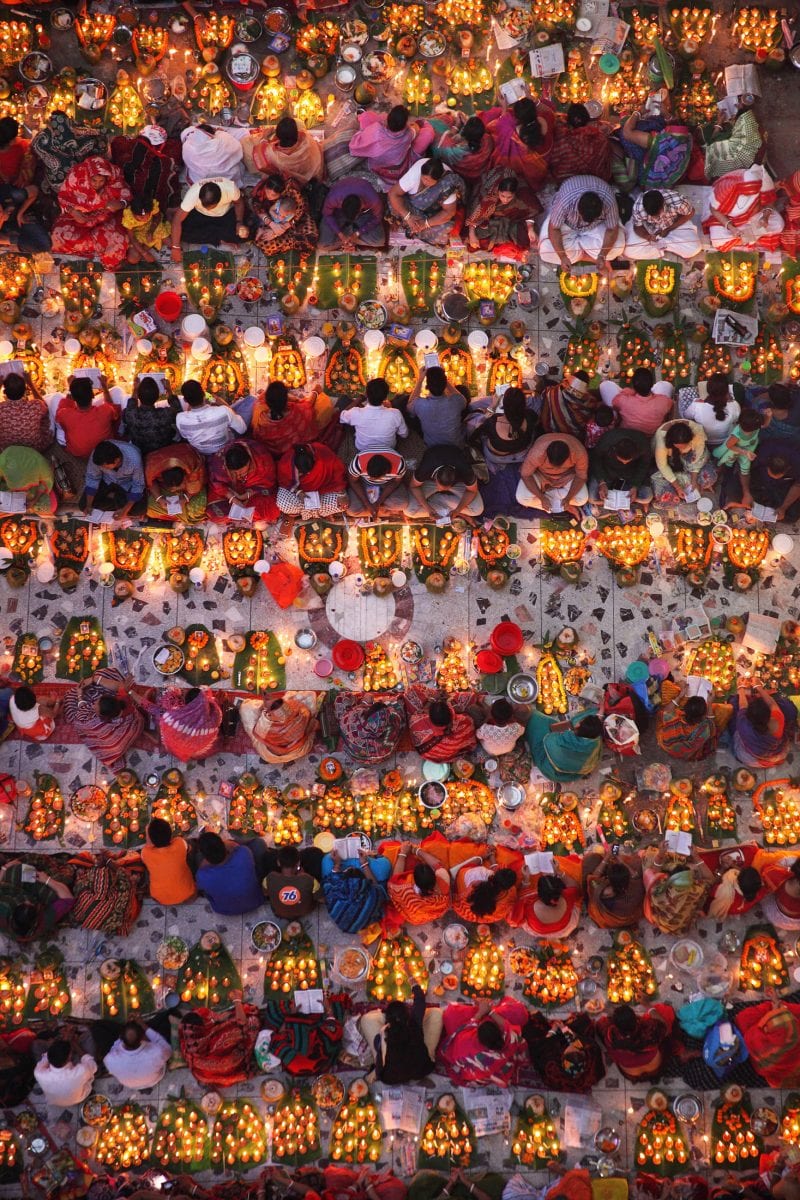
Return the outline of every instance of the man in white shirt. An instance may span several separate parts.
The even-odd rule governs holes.
[[[389,389],[384,379],[377,378],[369,381],[366,386],[366,404],[362,405],[357,401],[340,413],[340,424],[353,426],[355,433],[355,446],[357,453],[372,450],[395,449],[397,436],[408,437],[408,429],[401,412],[389,404]]]
[[[181,387],[181,395],[187,410],[176,415],[176,427],[180,436],[202,455],[210,455],[222,449],[226,444],[247,431],[246,421],[219,397],[214,404],[206,403],[206,395],[201,385],[196,380],[186,380]]]
[[[94,1078],[98,1068],[96,1063],[90,1055],[84,1054],[77,1063],[70,1062],[71,1048],[69,1042],[60,1038],[53,1041],[44,1055],[36,1065],[34,1072],[36,1081],[44,1093],[46,1103],[51,1106],[66,1108],[83,1102],[91,1092]]]
[[[172,259],[178,263],[182,261],[181,244],[235,247],[249,237],[249,229],[245,221],[245,202],[237,185],[227,178],[204,179],[192,185],[187,191],[173,217],[171,241]]]
[[[240,141],[228,131],[204,123],[188,126],[181,134],[182,149],[181,154],[187,178],[190,183],[196,183],[204,179],[222,177],[237,184],[241,183],[243,174],[243,154]]]
[[[106,1070],[126,1088],[134,1090],[152,1089],[163,1077],[172,1051],[169,1043],[155,1031],[144,1027],[136,1021],[128,1021],[123,1027],[121,1035],[113,1044],[103,1060]]]

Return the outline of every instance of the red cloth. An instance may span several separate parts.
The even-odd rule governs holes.
[[[271,570],[261,577],[267,590],[278,606],[285,609],[291,606],[301,590],[304,578],[304,573],[297,565],[284,562],[279,562],[272,565]]]
[[[298,477],[294,465],[292,448],[279,459],[277,470],[277,480],[279,485],[287,489],[324,494],[337,494],[347,492],[347,471],[345,465],[331,449],[319,441],[307,443],[314,455],[315,461],[310,471]]]
[[[266,448],[252,439],[241,438],[236,440],[211,456],[209,466],[208,504],[238,502],[244,507],[254,507],[254,520],[273,521],[278,518],[279,512],[274,494],[276,479],[275,463]],[[225,453],[234,445],[243,446],[249,454],[250,466],[243,479],[232,480],[225,462]]]
[[[260,396],[254,407],[251,423],[252,436],[264,444],[273,455],[279,456],[284,454],[295,445],[309,440],[316,431],[316,425],[313,402],[309,400],[294,400],[289,403],[284,416],[276,421],[270,418],[269,409]]]
[[[7,184],[21,186],[30,181],[28,169],[22,170],[24,163],[28,167],[30,162],[29,155],[31,140],[21,137],[17,137],[7,146],[0,150],[0,180]]]
[[[736,1014],[736,1022],[752,1060],[770,1088],[795,1088],[800,1086],[800,1005],[781,1002],[776,1004],[766,1001],[760,1004],[745,1007]]]
[[[65,448],[71,454],[80,459],[86,459],[101,441],[115,436],[121,413],[118,407],[104,400],[98,404],[93,404],[88,410],[79,408],[71,395],[67,394],[60,402],[56,411],[56,422],[64,431],[66,438]]]
[[[109,204],[125,205],[132,197],[119,168],[98,155],[94,155],[73,166],[59,189],[58,198],[62,211],[52,230],[52,248],[55,253],[90,258],[99,258],[106,270],[116,270],[125,259],[129,245],[127,235],[122,226],[122,208],[109,212]],[[102,178],[103,183],[99,191],[91,181],[96,177]]]

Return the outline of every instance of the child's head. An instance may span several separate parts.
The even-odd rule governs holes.
[[[154,198],[146,195],[135,195],[129,203],[129,207],[134,216],[141,218],[150,215],[153,211],[156,203]]]
[[[745,409],[740,413],[739,426],[743,433],[752,433],[762,428],[764,421],[764,417],[759,411],[752,409]]]
[[[605,429],[611,428],[615,422],[615,410],[604,404],[599,406],[593,413],[591,419],[598,428]]]
[[[273,203],[270,209],[270,215],[273,220],[285,222],[295,216],[297,211],[297,204],[294,198],[289,196],[282,196]]]

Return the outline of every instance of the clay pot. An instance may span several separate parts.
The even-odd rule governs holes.
[[[425,586],[429,592],[435,594],[440,594],[446,589],[447,583],[447,579],[441,571],[433,571],[426,577]]]
[[[393,586],[390,578],[384,577],[379,577],[374,581],[373,588],[374,594],[380,597],[390,595],[393,591]]]
[[[251,575],[244,575],[236,580],[236,585],[242,596],[249,597],[254,594],[258,581],[257,576]]]
[[[752,771],[744,768],[738,768],[733,775],[733,785],[736,791],[743,793],[749,793],[753,791],[757,782],[756,778]]]
[[[57,581],[63,592],[70,593],[76,590],[79,582],[79,574],[73,567],[61,567],[57,574]]]
[[[281,74],[281,65],[277,55],[271,54],[264,57],[261,66],[261,70],[264,75],[269,78],[278,78]]]
[[[634,568],[623,567],[617,570],[616,575],[616,579],[617,585],[621,588],[627,588],[635,585],[638,579],[638,570]]]
[[[175,569],[170,572],[169,579],[170,588],[177,594],[184,594],[189,591],[190,583],[188,571],[181,569]]]
[[[487,572],[486,579],[486,583],[491,589],[499,591],[503,589],[508,582],[508,576],[506,572],[496,568],[492,568]]]
[[[233,341],[234,337],[234,331],[227,325],[221,322],[212,327],[211,334],[213,340],[217,345],[222,347],[230,345]]]
[[[581,565],[577,562],[562,563],[559,569],[560,577],[567,583],[575,584],[579,582],[581,575]]]
[[[80,313],[69,310],[65,311],[63,323],[66,332],[72,334],[76,334],[81,331],[83,324],[83,318]]]
[[[81,331],[78,339],[83,349],[90,352],[98,349],[101,343],[101,337],[99,331],[95,328],[88,328]]]
[[[18,321],[21,311],[20,305],[17,302],[10,299],[6,299],[0,302],[0,321],[5,324],[12,325]]]
[[[23,567],[17,566],[11,566],[5,573],[5,579],[10,587],[16,589],[22,588],[26,583],[30,574],[29,570]]]
[[[333,580],[327,572],[320,571],[312,574],[309,581],[312,588],[319,596],[323,597],[327,595],[333,586]]]
[[[700,345],[704,344],[710,338],[710,332],[708,328],[705,324],[700,323],[691,327],[687,332],[687,337],[690,342]]]
[[[721,306],[722,302],[720,297],[710,295],[702,298],[698,303],[698,309],[707,315],[714,315]]]

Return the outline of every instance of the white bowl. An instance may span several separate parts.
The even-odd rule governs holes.
[[[363,341],[364,345],[367,350],[379,350],[385,345],[385,335],[380,329],[367,329],[363,336]]]
[[[470,349],[474,351],[485,349],[488,344],[489,339],[487,333],[483,330],[472,330],[467,337],[467,342]]]
[[[326,345],[323,339],[318,336],[309,336],[302,342],[302,347],[306,355],[311,359],[318,359],[326,352]]]
[[[420,329],[415,336],[415,344],[417,348],[425,352],[430,352],[438,345],[438,339],[435,333],[429,329]]]
[[[254,349],[262,345],[266,339],[265,331],[260,326],[251,326],[244,331],[243,340],[246,345]]]

